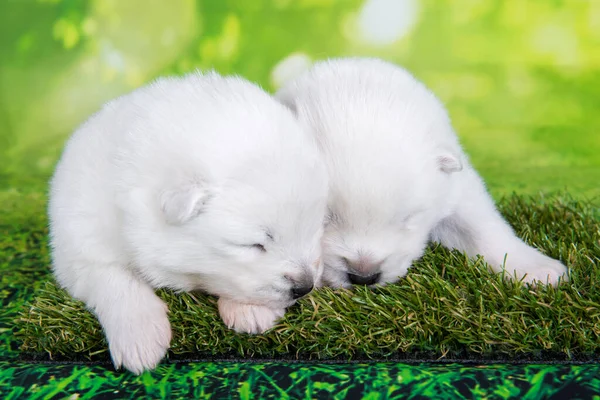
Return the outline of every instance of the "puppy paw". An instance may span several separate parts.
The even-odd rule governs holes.
[[[144,303],[140,302],[139,307],[134,310],[130,309],[110,319],[110,323],[105,323],[104,327],[112,359],[116,370],[122,366],[133,373],[138,375],[147,370],[154,369],[164,357],[170,345],[171,337],[171,329],[167,314],[167,307],[158,297],[154,296],[155,298]],[[119,311],[125,311],[125,308]]]
[[[517,279],[523,279],[523,282],[533,284],[545,284],[555,286],[558,284],[559,280],[564,281],[568,280],[567,267],[559,261],[539,254],[538,256],[533,259],[528,263],[523,263],[517,267],[511,267],[509,263],[507,263],[506,271],[511,273],[511,277],[516,276]]]
[[[227,299],[219,298],[218,303],[218,307],[220,315],[227,327],[239,333],[244,333],[257,334],[262,333],[274,326],[279,319],[283,317],[286,309],[273,309],[268,307],[241,303]]]

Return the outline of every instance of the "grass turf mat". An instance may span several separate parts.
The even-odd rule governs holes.
[[[600,273],[596,267],[600,259],[600,212],[593,204],[562,196],[527,198],[513,196],[501,200],[499,207],[520,236],[546,253],[567,263],[571,269],[569,282],[563,282],[557,287],[532,287],[503,279],[501,275],[490,273],[482,260],[469,260],[458,252],[433,245],[414,266],[406,277],[396,284],[374,290],[358,288],[352,291],[326,289],[315,292],[292,307],[277,326],[265,334],[254,336],[237,334],[227,329],[218,317],[215,298],[199,294],[178,295],[163,290],[158,293],[169,305],[173,337],[170,360],[243,358],[266,359],[407,359],[430,358],[492,360],[523,359],[590,360],[600,354],[600,292],[596,289],[600,283]],[[21,343],[22,359],[80,360],[99,361],[108,359],[107,348],[99,324],[80,302],[73,300],[49,281],[38,289],[32,301],[22,308],[17,320],[17,336]]]
[[[0,395],[7,400],[25,398],[30,400],[62,398],[77,399],[124,399],[191,398],[246,399],[259,398],[302,399],[516,399],[524,400],[553,399],[592,399],[600,390],[600,365],[504,365],[482,366],[383,363],[361,364],[243,363],[162,364],[155,370],[136,377],[126,373],[118,373],[99,366],[22,364],[8,365],[0,362]]]

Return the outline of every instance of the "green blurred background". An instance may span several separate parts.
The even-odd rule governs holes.
[[[86,1],[64,0],[0,0],[0,191],[43,191],[65,140],[75,128],[106,101],[162,75],[181,74],[199,68],[240,74],[272,91],[293,74],[307,67],[312,61],[333,56],[358,55],[377,56],[402,64],[433,89],[448,107],[456,129],[472,159],[496,197],[514,191],[527,194],[565,190],[578,197],[592,198],[600,195],[600,0],[346,0],[195,0],[104,0]]]

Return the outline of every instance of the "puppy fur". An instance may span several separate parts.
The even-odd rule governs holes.
[[[542,254],[519,239],[498,212],[482,181],[467,159],[454,132],[448,115],[440,101],[406,70],[381,60],[364,58],[348,58],[320,62],[279,91],[276,97],[294,111],[301,123],[314,134],[327,163],[330,182],[328,205],[330,213],[323,244],[325,270],[323,277],[325,285],[349,287],[352,282],[367,284],[393,282],[406,274],[413,261],[421,256],[428,240],[437,241],[448,247],[460,250],[472,257],[481,254],[497,273],[505,269],[508,275],[529,282],[537,281],[554,284],[568,271],[563,264]]]
[[[310,291],[322,272],[320,255],[327,196],[327,172],[313,138],[302,130],[291,112],[258,87],[237,77],[222,77],[214,73],[194,73],[181,78],[164,78],[109,103],[80,127],[68,141],[51,181],[49,211],[53,269],[57,280],[72,296],[85,302],[98,318],[105,332],[115,366],[123,366],[136,374],[154,367],[166,354],[171,337],[166,305],[154,293],[154,288],[165,287],[178,291],[203,290],[219,297],[219,310],[228,326],[240,332],[258,333],[270,328],[298,296]]]

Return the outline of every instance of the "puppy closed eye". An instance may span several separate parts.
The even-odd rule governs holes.
[[[245,254],[248,254],[248,252],[257,253],[266,253],[267,251],[265,246],[261,243],[246,244],[242,243],[236,243],[232,241],[226,243],[233,248],[231,249],[237,252],[241,251]]]
[[[252,248],[261,252],[264,253],[267,251],[264,245],[259,243],[255,243],[257,244],[250,245],[249,247],[253,247]]]

